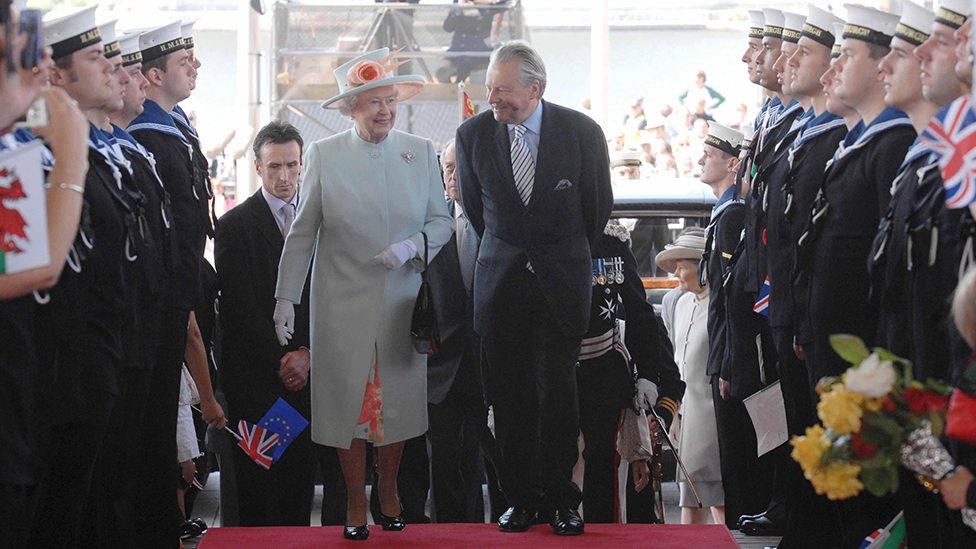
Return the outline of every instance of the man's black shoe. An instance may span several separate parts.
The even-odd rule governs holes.
[[[502,514],[498,521],[498,531],[511,533],[518,532],[525,532],[534,522],[537,515],[537,511],[520,506],[514,506],[509,508],[506,512]]]
[[[759,514],[753,515],[741,515],[737,522],[737,528],[741,528],[745,521],[753,521],[765,516],[765,511]]]
[[[785,532],[785,527],[772,521],[766,517],[762,516],[754,520],[748,520],[743,522],[739,530],[747,535],[762,536],[782,536]]]
[[[584,524],[582,519],[575,509],[557,509],[553,514],[551,525],[556,535],[568,536],[573,535],[580,535],[584,533]]]

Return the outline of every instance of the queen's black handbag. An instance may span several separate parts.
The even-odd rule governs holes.
[[[422,283],[414,307],[411,323],[411,332],[417,352],[424,354],[434,354],[438,353],[439,334],[433,300],[433,294],[427,277],[426,268],[428,264],[428,239],[426,233],[422,233],[424,240],[424,262],[425,270],[421,273]]]

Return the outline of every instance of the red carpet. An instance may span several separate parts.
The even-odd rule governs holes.
[[[198,544],[198,549],[244,549],[259,548],[290,549],[345,546],[363,549],[379,546],[405,548],[467,549],[493,547],[535,549],[579,547],[598,548],[646,547],[656,549],[739,549],[728,529],[721,525],[684,526],[680,525],[621,525],[587,524],[585,535],[574,537],[556,537],[548,525],[534,526],[525,534],[502,534],[494,524],[432,524],[428,525],[408,525],[404,532],[383,532],[380,526],[370,527],[370,539],[364,543],[343,540],[341,527],[211,528]]]

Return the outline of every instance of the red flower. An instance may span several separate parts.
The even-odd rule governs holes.
[[[890,412],[896,410],[896,404],[891,398],[886,396],[882,402],[881,406],[883,410]]]
[[[858,458],[864,459],[869,458],[876,454],[878,446],[866,443],[861,440],[860,432],[858,432],[853,435],[852,439],[853,449]]]
[[[911,412],[916,415],[920,415],[927,412],[935,412],[945,410],[948,405],[949,397],[944,395],[940,395],[928,390],[913,388],[909,388],[904,391],[903,396]]]

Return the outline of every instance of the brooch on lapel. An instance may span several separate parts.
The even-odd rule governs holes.
[[[401,156],[406,163],[409,163],[413,161],[416,157],[413,152],[409,150],[401,154]]]

